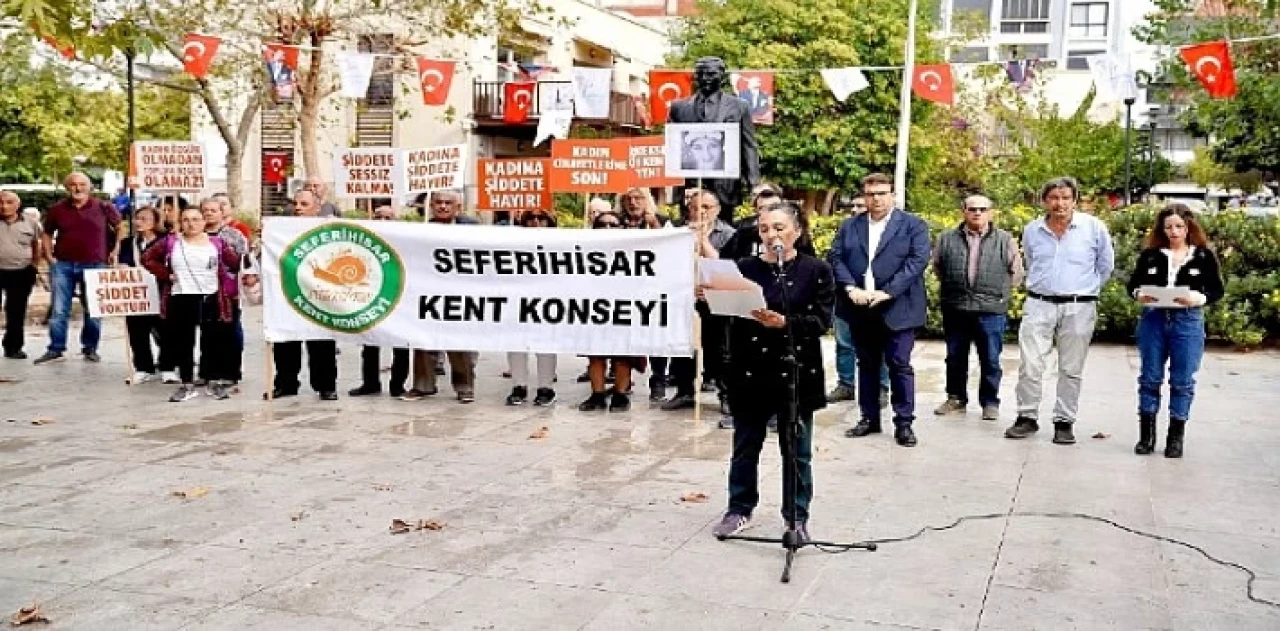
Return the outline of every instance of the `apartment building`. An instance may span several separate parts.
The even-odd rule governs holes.
[[[600,136],[632,136],[647,133],[634,99],[646,101],[648,70],[662,65],[670,44],[665,30],[634,17],[602,7],[599,2],[580,0],[543,0],[552,11],[550,16],[525,17],[517,30],[497,35],[427,43],[415,49],[424,56],[458,59],[446,105],[433,107],[424,105],[411,60],[404,58],[379,58],[365,99],[349,99],[334,95],[323,101],[318,146],[323,179],[333,180],[329,167],[335,150],[350,147],[395,147],[408,149],[461,144],[467,146],[472,157],[548,156],[551,143],[533,145],[542,105],[571,92],[572,68],[579,66],[612,69],[610,104],[607,118],[575,119],[573,124],[591,126]],[[270,212],[283,208],[302,176],[301,149],[295,104],[284,102],[267,106],[259,114],[247,146],[244,164],[244,206]],[[503,83],[517,78],[521,68],[540,67],[527,121],[515,124],[503,122]],[[219,134],[198,102],[193,108],[193,139],[204,142],[211,159],[210,190],[225,190],[225,149]],[[394,48],[396,27],[389,24],[384,33],[373,32],[331,45],[333,49],[389,54]],[[288,186],[259,183],[264,154],[289,155],[295,178]],[[468,200],[474,200],[474,159],[468,159]],[[340,207],[355,207],[355,201],[338,198]],[[380,203],[402,204],[407,200],[376,200]]]
[[[1131,55],[1135,70],[1154,76],[1164,55],[1173,54],[1139,42],[1132,32],[1155,9],[1151,0],[941,0],[942,36],[949,41],[966,34],[973,37],[947,51],[951,62],[1041,60],[1042,91],[1028,96],[1055,105],[1064,115],[1077,111],[1093,82],[1086,60],[1088,56],[1111,53]],[[1193,147],[1205,143],[1182,130],[1176,120],[1177,106],[1168,99],[1169,91],[1153,85],[1149,89],[1143,81],[1133,108],[1133,126],[1145,133],[1150,133],[1150,123],[1155,123],[1154,138],[1164,156],[1181,165],[1191,160]],[[1095,120],[1124,120],[1125,109],[1122,103],[1097,100],[1088,115]]]

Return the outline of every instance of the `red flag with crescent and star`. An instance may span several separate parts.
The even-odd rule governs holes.
[[[950,64],[942,64],[915,65],[912,83],[912,88],[915,95],[923,99],[950,106],[954,104],[954,79]]]
[[[197,79],[203,79],[208,73],[213,59],[217,52],[222,40],[217,37],[190,33],[185,36],[182,52],[182,61],[185,72]]]
[[[441,106],[446,104],[455,70],[456,62],[447,60],[439,60],[422,57],[416,57],[418,77],[424,104],[428,106]]]
[[[532,82],[509,82],[504,84],[504,96],[503,119],[505,123],[512,124],[523,123],[528,119],[533,99],[533,92],[536,84]]]
[[[1237,94],[1238,88],[1230,53],[1229,44],[1225,40],[1184,47],[1178,53],[1187,64],[1191,72],[1204,86],[1212,98],[1231,98]]]
[[[289,155],[284,152],[269,152],[263,152],[262,158],[263,172],[262,178],[264,183],[281,185],[287,181],[287,173],[289,166]]]
[[[670,105],[675,101],[691,97],[693,93],[693,73],[689,71],[649,71],[650,106],[649,111],[651,120],[656,123],[663,124],[667,122]]]

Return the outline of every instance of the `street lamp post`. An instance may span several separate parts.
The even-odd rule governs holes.
[[[125,51],[126,63],[127,122],[126,167],[125,181],[128,198],[128,210],[131,219],[136,208],[136,189],[129,180],[128,166],[131,162],[132,152],[132,146],[136,139],[136,120],[134,71],[135,53],[132,43]]]
[[[912,93],[911,89],[915,62],[915,35],[918,0],[909,0],[908,29],[905,46],[903,75],[900,91],[900,116],[895,161],[895,171],[894,184],[896,195],[896,206],[901,209],[906,209],[907,172],[911,122]]]
[[[1147,188],[1148,194],[1152,190],[1155,184],[1154,179],[1155,164],[1157,156],[1156,132],[1157,128],[1157,121],[1153,119],[1148,122],[1149,136],[1149,145],[1148,184]]]
[[[1125,133],[1125,159],[1124,163],[1125,179],[1124,203],[1126,207],[1131,204],[1132,190],[1132,148],[1131,144],[1132,126],[1132,108],[1137,99],[1133,97],[1124,98],[1126,116]]]

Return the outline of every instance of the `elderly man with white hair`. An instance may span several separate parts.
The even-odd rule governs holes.
[[[934,269],[940,282],[944,332],[946,341],[946,384],[947,400],[934,411],[936,415],[964,413],[968,400],[967,388],[969,347],[976,346],[980,369],[978,399],[984,420],[999,420],[999,388],[1002,375],[1000,360],[1011,292],[1022,280],[1024,273],[1021,255],[1011,234],[992,225],[993,205],[990,199],[980,194],[966,198],[963,205],[963,219],[959,225],[940,234],[934,252]]]

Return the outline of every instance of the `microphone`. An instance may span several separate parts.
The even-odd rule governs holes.
[[[785,247],[780,239],[774,239],[770,246],[771,249],[776,259],[776,265],[781,269],[784,257]]]

